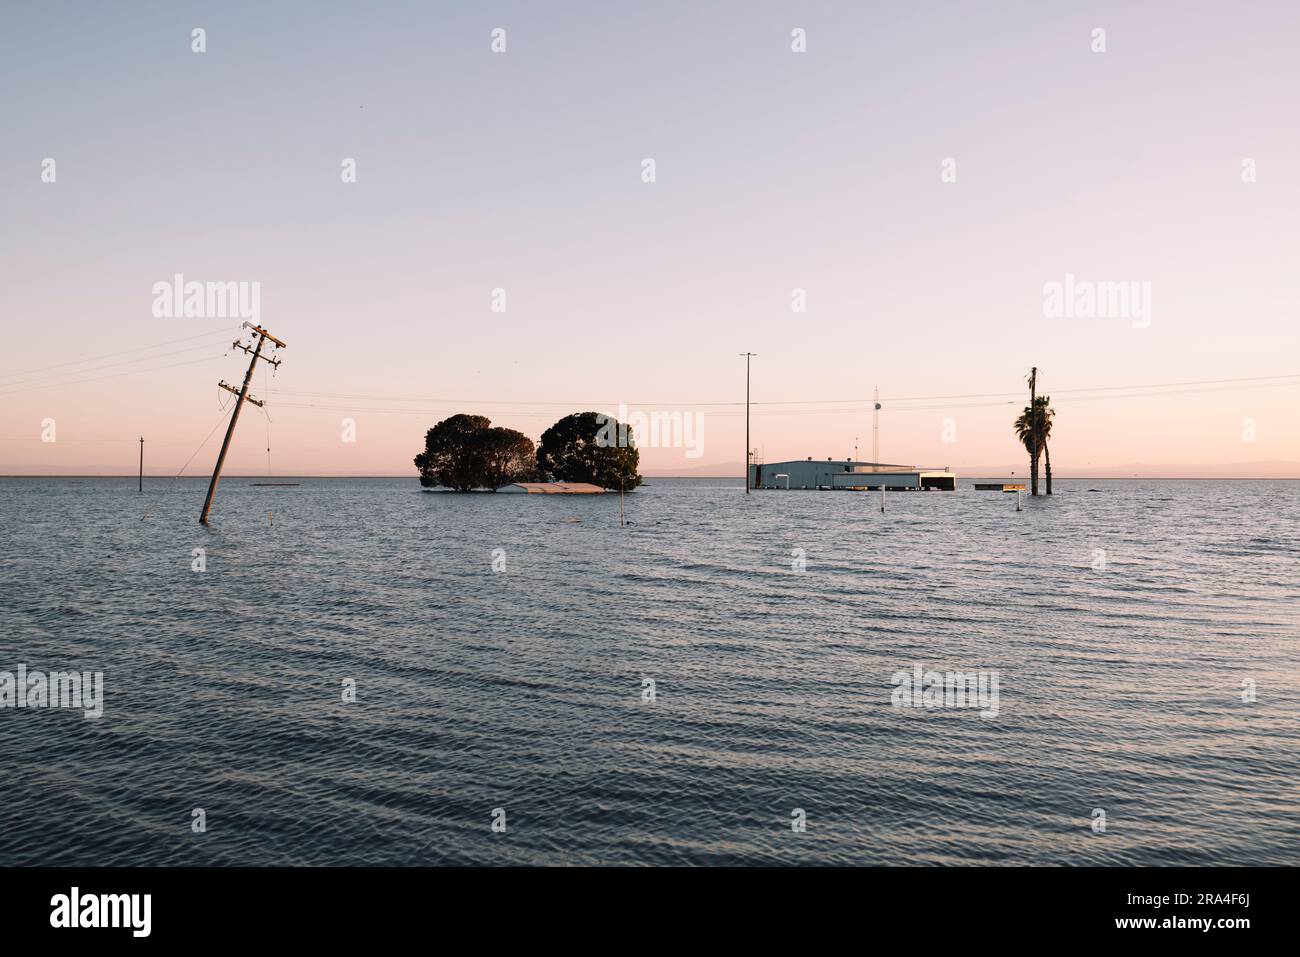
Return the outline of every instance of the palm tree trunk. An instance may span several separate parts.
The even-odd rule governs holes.
[[[1050,450],[1048,445],[1044,442],[1043,450],[1045,458],[1046,488],[1046,493],[1049,497],[1053,494],[1052,489],[1052,470],[1050,460]]]

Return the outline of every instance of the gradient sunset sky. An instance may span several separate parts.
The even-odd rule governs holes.
[[[1300,459],[1300,59],[1300,3],[1280,2],[1056,3],[7,3],[0,13],[0,198],[5,344],[0,363],[0,473],[134,473],[139,435],[144,434],[149,474],[174,475],[221,417],[220,379],[239,384],[247,357],[228,350],[238,319],[154,317],[152,287],[180,272],[189,280],[260,282],[262,323],[289,344],[276,378],[252,387],[268,400],[275,474],[410,474],[426,428],[455,411],[483,414],[534,437],[569,410],[701,412],[704,450],[643,449],[642,468],[663,473],[744,461],[743,405],[745,350],[753,351],[753,397],[755,406],[753,444],[767,460],[871,454],[871,390],[880,387],[883,461],[959,467],[1024,462],[1011,428],[1033,364],[1057,411],[1052,464],[1063,474],[1135,463],[1222,465]],[[1151,283],[1151,320],[1045,318],[1044,288],[1066,278]],[[242,416],[227,473],[266,474],[266,420],[255,407]],[[206,475],[217,452],[219,429],[185,473]],[[1286,378],[1167,389],[1154,384]],[[191,52],[193,28],[206,30],[206,53]],[[357,182],[341,181],[343,159],[356,159]],[[791,311],[793,289],[806,289],[807,312]],[[493,28],[506,30],[506,52],[491,52]],[[791,51],[794,29],[806,30],[807,53]],[[642,159],[656,160],[656,182],[642,182]],[[356,443],[343,442],[343,418],[356,419]],[[495,288],[506,290],[506,312],[491,311]],[[56,160],[56,182],[42,182],[44,159]],[[43,420],[55,420],[56,442],[42,442]],[[946,158],[955,159],[956,183],[940,178]]]

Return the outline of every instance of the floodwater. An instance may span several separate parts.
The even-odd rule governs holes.
[[[73,708],[0,707],[0,864],[1300,864],[1300,753],[1300,482],[1058,481],[1056,496],[1039,500],[975,491],[888,494],[884,515],[876,493],[744,490],[728,480],[656,480],[627,498],[621,528],[618,495],[553,497],[423,492],[414,479],[302,479],[300,488],[254,488],[250,478],[225,478],[210,530],[196,524],[205,481],[110,479],[0,478],[0,670],[102,672],[102,717]],[[915,702],[898,685],[915,671],[980,675],[984,695]]]

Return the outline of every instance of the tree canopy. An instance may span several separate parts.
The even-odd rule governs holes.
[[[593,483],[607,489],[635,489],[643,480],[637,472],[639,458],[631,428],[606,415],[590,412],[569,414],[546,430],[538,447],[528,437],[515,430],[492,426],[488,417],[465,414],[451,415],[426,432],[424,450],[413,459],[424,487],[442,486],[464,492],[483,487],[493,490],[515,482],[538,480]]]
[[[485,430],[478,445],[482,456],[483,485],[493,489],[515,482],[528,480],[534,477],[535,467],[535,450],[533,441],[518,431],[500,427],[495,427]]]
[[[1040,454],[1046,446],[1050,436],[1055,410],[1050,407],[1050,396],[1043,395],[1035,397],[1033,412],[1029,406],[1025,406],[1013,425],[1018,438],[1032,456],[1035,451],[1035,443],[1034,432],[1037,427],[1038,450]]]
[[[635,446],[631,428],[606,415],[590,412],[568,414],[543,433],[536,454],[538,471],[551,480],[592,483],[607,489],[621,488],[629,491],[642,483],[642,477],[638,474],[639,452]]]
[[[479,488],[495,489],[506,484],[531,479],[534,468],[534,444],[528,437],[515,430],[491,426],[490,420],[483,416],[456,414],[438,423],[426,433],[424,451],[415,457],[414,463],[419,470],[421,484],[426,487],[441,486],[463,491]]]
[[[1025,406],[1013,425],[1018,438],[1024,445],[1029,454],[1034,494],[1037,493],[1038,455],[1045,456],[1046,462],[1047,495],[1052,495],[1052,473],[1049,441],[1055,412],[1050,405],[1050,396],[1041,395],[1034,398],[1033,407]]]

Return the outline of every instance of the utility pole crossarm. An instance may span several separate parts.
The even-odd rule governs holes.
[[[255,324],[245,322],[243,325],[262,337],[268,339],[278,347],[283,347],[287,348],[287,344],[273,335],[268,331],[261,327]]]
[[[218,387],[223,389],[237,396],[241,394],[239,389],[235,389],[223,380],[218,383]],[[264,401],[256,399],[250,394],[244,396],[244,400],[260,407],[264,407]]]
[[[254,348],[238,341],[232,343],[232,348],[236,348],[250,354],[254,352]],[[282,360],[268,356],[261,356],[261,360],[273,366],[278,367]]]

